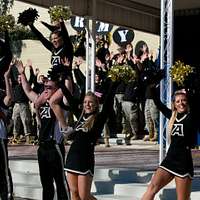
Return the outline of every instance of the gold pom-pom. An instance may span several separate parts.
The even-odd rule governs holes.
[[[173,81],[175,81],[178,85],[179,86],[184,86],[184,82],[189,75],[190,74],[193,72],[193,67],[189,66],[191,65],[186,65],[182,62],[180,61],[176,61],[174,65],[170,68],[169,72],[171,76]]]
[[[125,64],[123,65],[119,65],[111,66],[113,67],[109,70],[108,74],[108,78],[109,76],[113,82],[118,81],[122,81],[126,83],[126,84],[130,82],[135,81],[137,77],[135,69],[134,71],[131,66]]]
[[[70,19],[70,18],[72,14],[71,10],[69,6],[55,5],[51,7],[50,6],[48,12],[50,15],[51,22],[55,22],[59,21],[59,19],[67,20]]]
[[[12,30],[15,24],[15,20],[14,16],[10,15],[3,15],[1,16],[0,17],[0,32],[8,30]]]

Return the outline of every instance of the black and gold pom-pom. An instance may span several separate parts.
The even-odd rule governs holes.
[[[28,24],[34,23],[34,21],[38,19],[39,15],[38,16],[38,11],[36,9],[30,8],[26,10],[25,10],[21,13],[19,13],[18,22],[16,23],[19,23],[25,26],[30,25]]]
[[[67,20],[71,17],[72,13],[69,6],[55,5],[51,7],[50,6],[48,12],[50,16],[51,22],[56,22],[60,20],[60,19]]]
[[[172,78],[172,80],[178,84],[178,86],[184,86],[184,83],[186,79],[189,75],[189,74],[193,73],[193,67],[189,66],[191,65],[186,65],[182,62],[180,61],[176,61],[174,65],[170,68],[169,72]]]
[[[130,82],[135,81],[137,77],[135,69],[134,71],[131,66],[125,64],[123,65],[119,65],[111,66],[113,67],[109,70],[108,74],[108,78],[109,76],[113,82],[118,81],[122,81],[126,83],[126,84]]]

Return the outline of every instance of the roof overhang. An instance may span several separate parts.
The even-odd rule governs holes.
[[[152,1],[146,0],[20,0],[20,1],[40,6],[47,8],[54,5],[69,5],[71,8],[73,14],[78,16],[82,16],[92,18],[96,20],[101,21],[120,26],[128,27],[144,31],[153,33],[158,34],[160,30],[160,0],[150,0]],[[200,1],[194,0],[174,0],[174,7],[175,11],[177,10],[190,9],[195,9],[200,8]],[[96,8],[94,8],[94,2],[96,2]]]

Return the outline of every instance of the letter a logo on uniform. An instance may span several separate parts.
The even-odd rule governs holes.
[[[183,131],[183,124],[174,124],[174,128],[172,130],[172,134],[173,136],[177,135],[180,136],[184,136]]]
[[[40,110],[40,115],[41,119],[46,118],[51,118],[50,107],[41,107]]]

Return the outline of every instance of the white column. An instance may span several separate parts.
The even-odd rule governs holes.
[[[87,18],[85,18],[86,22],[86,84],[85,82],[86,86],[85,84],[86,94],[88,91],[89,89],[90,91],[90,71],[89,73],[90,69],[89,56],[89,47],[90,49],[89,44],[89,38],[90,36],[89,31],[90,33],[89,24],[89,19]]]
[[[161,30],[160,41],[161,45],[160,54],[160,59],[161,69],[165,69],[165,73],[166,75],[165,79],[161,81],[160,89],[160,93],[161,101],[166,104],[170,109],[171,105],[172,87],[172,82],[169,73],[169,69],[171,65],[172,67],[173,61],[173,0],[161,0]],[[160,144],[159,161],[160,163],[163,159],[164,155],[164,135],[165,127],[167,130],[166,120],[162,114],[160,114]],[[166,149],[168,149],[169,143],[168,144],[169,135],[167,131],[166,134],[166,139],[165,141]]]
[[[167,105],[170,109],[171,107],[171,103],[173,91],[172,79],[171,78],[169,72],[170,67],[173,65],[173,28],[174,24],[173,7],[173,0],[168,0],[167,11],[167,20],[168,24],[167,33],[167,47],[166,49],[167,61],[166,65],[167,69],[167,78],[168,82],[167,87],[167,97],[166,95]],[[169,139],[170,135],[168,134],[166,136],[166,147],[167,151],[169,147]],[[169,134],[168,126],[167,127],[167,134],[168,132]]]
[[[160,33],[160,68],[163,69],[164,69],[164,37],[164,4],[165,0],[161,0],[161,13],[160,24],[161,28]],[[164,152],[163,148],[164,140],[164,117],[162,113],[160,113],[160,124],[159,131],[160,135],[159,140],[160,138],[159,155],[159,163],[161,163],[163,159]],[[164,99],[163,97],[164,85],[164,80],[162,80],[160,84],[160,96],[162,103]]]
[[[92,14],[93,12],[92,21],[92,34],[91,41],[92,45],[91,50],[91,91],[94,92],[95,90],[95,69],[96,53],[96,19],[95,21],[96,17],[96,0],[93,0],[93,7],[92,7],[93,9]]]
[[[95,90],[95,70],[96,54],[96,22],[93,18],[92,20],[92,30],[91,45],[92,43],[91,50],[91,91],[94,92]]]

